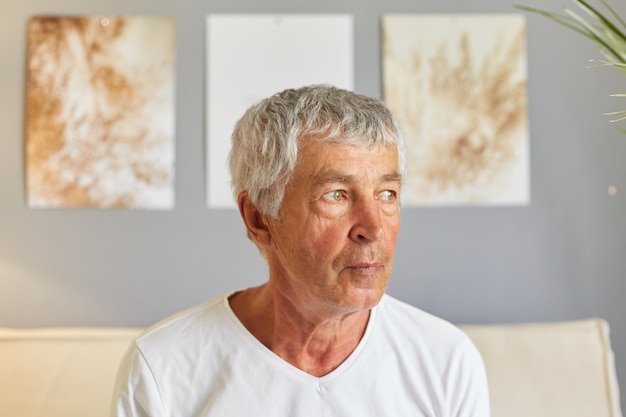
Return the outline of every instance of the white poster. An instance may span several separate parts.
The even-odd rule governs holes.
[[[230,185],[230,175],[227,168],[227,156],[230,149],[232,128],[247,108],[261,99],[288,88],[324,83],[351,90],[353,89],[353,43],[353,23],[351,15],[251,15],[216,14],[207,16],[207,163],[207,205],[213,208],[236,207]]]
[[[529,203],[530,190],[525,25],[523,15],[388,15],[383,17],[383,76],[384,98],[400,122],[406,137],[408,176],[403,193],[404,206],[474,205],[521,205]]]

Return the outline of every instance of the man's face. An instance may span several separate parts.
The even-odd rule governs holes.
[[[396,240],[400,225],[399,201],[400,181],[397,149],[385,145],[371,149],[325,142],[318,142],[305,137],[300,153],[300,159],[287,185],[278,220],[267,219],[271,240],[267,249],[272,284],[298,308],[320,313],[349,313],[371,308],[381,299],[391,274]]]

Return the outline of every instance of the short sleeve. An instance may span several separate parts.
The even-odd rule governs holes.
[[[447,389],[450,417],[489,417],[490,413],[488,385],[484,364],[479,352],[468,337],[461,345],[452,359],[447,374]]]
[[[137,345],[134,342],[124,356],[120,364],[114,388],[111,408],[110,413],[110,417],[164,417],[165,413],[159,389],[152,372],[149,366]]]

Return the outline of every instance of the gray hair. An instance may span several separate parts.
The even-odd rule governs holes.
[[[381,100],[326,85],[313,85],[295,89],[288,89],[263,100],[249,108],[235,126],[232,136],[232,147],[229,158],[233,192],[236,200],[240,192],[247,191],[252,203],[263,213],[277,219],[284,196],[285,187],[298,161],[299,140],[307,135],[317,140],[366,147],[373,147],[383,144],[395,146],[398,151],[398,166],[402,177],[405,171],[404,145],[396,122],[388,108]]]

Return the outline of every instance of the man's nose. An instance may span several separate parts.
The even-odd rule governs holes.
[[[350,238],[355,241],[365,243],[379,240],[383,237],[384,231],[381,211],[378,202],[374,199],[355,202],[352,208],[353,211],[352,215],[353,223],[350,233]]]

